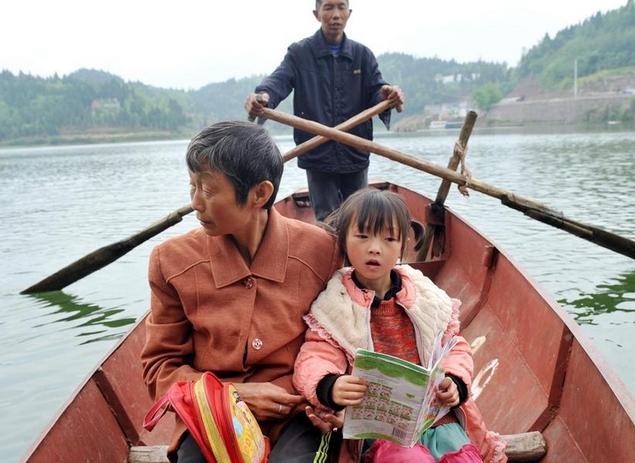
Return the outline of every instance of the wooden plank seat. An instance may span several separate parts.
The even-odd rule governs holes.
[[[507,435],[500,436],[507,443],[506,454],[510,462],[532,462],[540,460],[546,453],[547,448],[545,439],[539,431]],[[166,456],[167,450],[167,445],[157,445],[155,446],[135,446],[131,447],[129,455],[128,463],[170,463]]]
[[[547,453],[547,444],[541,432],[537,431],[522,433],[518,434],[500,435],[507,445],[505,451],[509,462],[531,462],[538,461]]]

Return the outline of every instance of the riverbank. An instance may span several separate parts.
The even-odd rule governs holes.
[[[191,138],[194,129],[190,130],[181,129],[177,131],[118,131],[84,132],[66,133],[57,135],[24,137],[0,141],[0,147],[22,147],[50,145],[69,145],[92,144],[117,143],[172,140],[187,139]]]
[[[564,126],[582,126],[586,127],[603,126],[616,126],[633,127],[635,123],[635,95],[620,93],[605,93],[601,94],[575,97],[560,97],[540,99],[507,99],[491,108],[483,119],[484,123],[489,126],[514,125],[530,126],[535,125],[547,125],[556,124]]]
[[[633,130],[635,126],[635,96],[620,94],[574,98],[558,98],[535,100],[506,101],[493,106],[488,112],[478,111],[478,117],[474,130],[491,129],[522,133],[562,133]],[[453,125],[460,125],[462,121],[454,120],[445,127],[431,129],[431,118],[424,116],[410,116],[396,122],[392,128],[397,133],[437,134],[450,133],[454,130],[460,130]]]
[[[111,134],[79,134],[72,136],[34,137],[24,138],[0,142],[0,149],[39,147],[52,146],[69,146],[111,144],[120,144],[138,142],[189,140],[195,134],[195,130],[178,132],[142,132]],[[540,124],[521,125],[507,124],[488,124],[484,121],[477,121],[474,132],[482,135],[529,134],[564,134],[587,133],[610,133],[634,130],[634,125],[614,124],[580,124],[574,125]],[[429,137],[444,137],[453,134],[457,136],[461,130],[457,128],[437,129],[422,128],[414,130],[390,130],[375,130],[375,139],[397,138],[410,136]],[[285,132],[274,132],[275,136],[280,139],[292,141],[292,131]]]

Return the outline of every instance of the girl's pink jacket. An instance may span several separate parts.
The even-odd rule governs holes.
[[[351,279],[352,268],[345,268],[335,272],[325,289],[314,302],[305,320],[309,326],[304,343],[296,360],[293,381],[295,388],[315,406],[322,407],[315,393],[319,382],[327,374],[350,374],[355,350],[359,348],[373,350],[370,326],[370,308],[374,295],[373,291],[359,289]],[[452,299],[419,271],[407,265],[400,265],[395,268],[402,278],[402,288],[396,296],[396,301],[406,312],[414,325],[418,352],[422,365],[426,365],[431,354],[434,340],[438,333],[443,332],[443,343],[453,337],[457,337],[457,341],[442,365],[446,372],[462,379],[470,390],[472,380],[473,362],[469,345],[464,338],[459,336],[459,311],[460,301]],[[508,461],[504,453],[505,444],[496,433],[487,430],[475,402],[470,398],[455,410],[456,415],[471,441],[479,448],[485,463],[495,463]],[[353,462],[359,459],[359,441],[345,441],[339,458],[339,462]]]

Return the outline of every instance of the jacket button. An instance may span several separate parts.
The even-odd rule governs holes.
[[[244,286],[248,289],[251,289],[254,285],[254,279],[251,277],[247,277],[249,278],[245,278],[242,282]]]
[[[252,341],[252,346],[255,350],[259,350],[262,348],[263,344],[263,342],[258,338],[254,338]]]

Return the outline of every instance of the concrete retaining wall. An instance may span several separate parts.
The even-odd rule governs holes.
[[[606,110],[618,112],[629,106],[635,97],[629,94],[613,94],[615,95],[586,96],[575,98],[559,98],[540,100],[529,100],[505,103],[494,106],[486,115],[485,122],[492,124],[501,123],[508,123],[522,125],[552,123],[573,124],[599,120]]]

